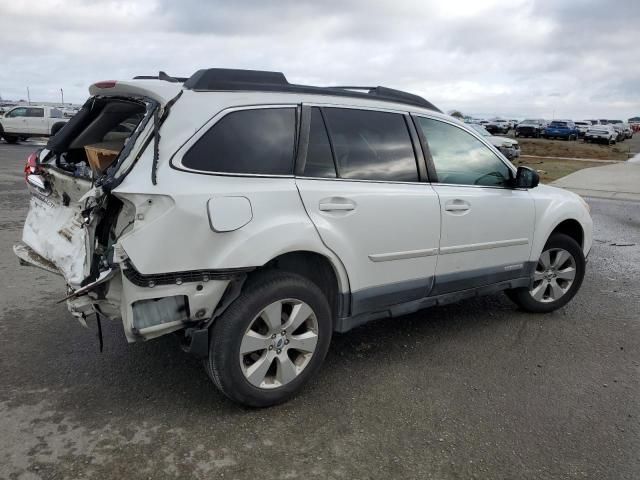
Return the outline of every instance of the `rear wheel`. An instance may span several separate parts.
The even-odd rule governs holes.
[[[4,134],[3,137],[7,143],[12,144],[14,144],[18,142],[18,138],[19,137],[15,136]]]
[[[536,313],[545,313],[553,311],[567,304],[578,291],[584,278],[585,268],[585,259],[581,248],[573,238],[563,234],[553,234],[548,240],[538,261],[534,272],[531,287],[520,288],[507,291],[507,295],[520,307],[524,310]]]
[[[293,397],[318,370],[325,357],[329,347],[332,331],[331,313],[328,301],[318,286],[304,277],[298,275],[274,271],[252,279],[239,298],[212,324],[209,356],[205,362],[207,372],[214,383],[226,396],[243,405],[254,407],[265,407],[281,403]]]

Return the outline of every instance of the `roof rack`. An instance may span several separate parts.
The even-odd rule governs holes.
[[[173,83],[183,83],[189,79],[185,77],[176,77],[170,76],[161,70],[157,76],[153,76],[143,75],[136,76],[132,79],[150,79],[167,81]]]
[[[344,86],[334,87],[323,87],[300,85],[289,83],[283,73],[269,71],[212,68],[199,70],[183,83],[185,88],[198,91],[240,91],[245,90],[302,93],[373,99],[398,103],[408,104],[440,112],[442,112],[430,102],[420,96],[399,90],[379,86],[375,87]]]

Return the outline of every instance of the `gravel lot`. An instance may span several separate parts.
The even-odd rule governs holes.
[[[174,338],[163,338],[143,344],[127,345],[119,324],[104,324],[105,352],[99,354],[95,328],[83,329],[56,301],[65,294],[62,279],[42,271],[18,266],[10,247],[19,239],[28,199],[21,173],[24,160],[33,147],[0,143],[0,263],[4,278],[0,292],[0,478],[99,478],[287,478],[556,479],[561,478],[640,479],[640,219],[638,203],[590,200],[596,228],[587,276],[581,292],[565,309],[546,316],[525,315],[501,295],[428,310],[398,319],[376,322],[335,338],[323,370],[314,383],[289,404],[266,410],[246,410],[226,401],[209,381],[197,360],[181,352]]]

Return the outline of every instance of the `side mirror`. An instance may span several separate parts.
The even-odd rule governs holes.
[[[514,182],[514,188],[523,188],[527,189],[534,188],[539,185],[539,177],[538,173],[534,170],[528,167],[524,166],[520,166],[517,170],[516,176]]]

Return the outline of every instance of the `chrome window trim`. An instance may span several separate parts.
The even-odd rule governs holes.
[[[214,115],[206,122],[190,137],[180,146],[172,156],[169,162],[170,167],[178,170],[205,175],[209,175],[230,177],[285,178],[294,178],[294,174],[262,174],[242,173],[220,172],[215,171],[194,169],[184,166],[182,162],[184,156],[193,145],[218,122],[224,117],[229,114],[237,111],[282,108],[290,108],[295,109],[299,107],[301,103],[297,103],[285,104],[281,103],[275,104],[257,104],[243,105],[224,108]],[[295,151],[292,160],[292,167],[295,167]]]
[[[514,178],[517,172],[517,168],[500,152],[498,148],[494,146],[483,138],[480,134],[473,129],[449,120],[423,113],[410,113],[414,117],[421,117],[445,123],[457,128],[469,134],[478,140],[490,150],[514,175]],[[436,182],[431,182],[432,184],[437,185],[474,187],[475,188],[490,188],[508,190],[513,190],[513,188],[496,186],[485,186],[469,184],[452,184]],[[428,148],[428,139],[426,139],[427,143]]]
[[[430,185],[430,182],[426,181],[409,182],[403,181],[378,180],[362,179],[337,178],[314,177],[298,175],[294,176],[296,180],[301,179],[299,180],[330,181],[354,182],[367,183],[401,184],[410,185]]]
[[[369,106],[363,106],[342,104],[330,103],[308,102],[303,101],[301,105],[312,107],[331,108],[352,109],[356,110],[377,111],[385,113],[390,113],[406,115],[411,113],[409,110],[401,109],[394,109],[381,107]]]

